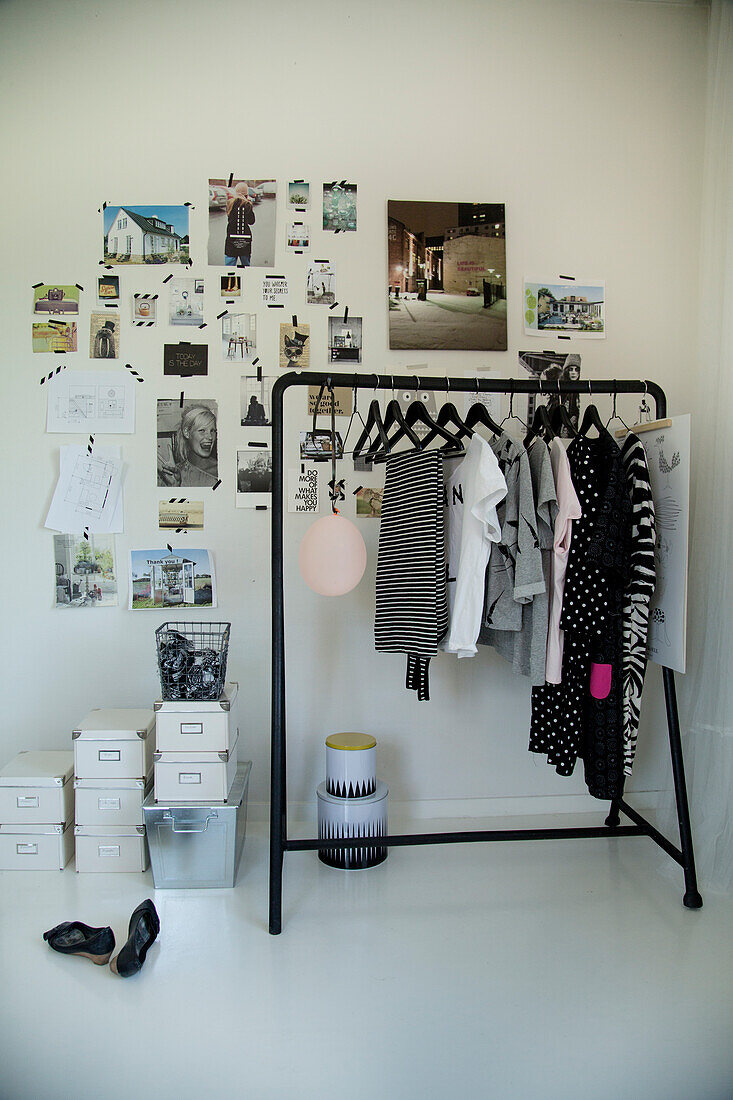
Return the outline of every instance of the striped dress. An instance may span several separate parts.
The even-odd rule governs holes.
[[[375,647],[377,651],[407,653],[406,687],[417,692],[418,700],[429,699],[428,665],[448,627],[448,616],[444,522],[444,482],[443,455],[434,450],[390,455],[387,459],[379,541],[376,582]]]
[[[630,776],[636,750],[641,698],[647,661],[647,642],[650,605],[655,586],[655,544],[656,538],[655,513],[645,449],[636,435],[630,433],[625,438],[621,453],[632,510],[630,574],[626,589],[622,615],[623,631],[622,674],[623,693],[622,702],[624,772]]]

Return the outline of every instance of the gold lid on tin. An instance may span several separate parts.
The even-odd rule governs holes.
[[[333,749],[353,751],[370,749],[376,746],[376,740],[373,736],[354,732],[332,734],[325,741],[326,746]]]

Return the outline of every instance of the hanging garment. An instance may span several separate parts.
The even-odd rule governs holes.
[[[571,476],[570,467],[565,447],[556,437],[550,442],[549,451],[557,498],[557,513],[555,521],[550,580],[547,646],[545,680],[550,684],[561,683],[564,633],[560,628],[560,622],[567,564],[571,545],[573,521],[581,518],[581,509]]]
[[[449,615],[449,630],[440,648],[464,658],[477,654],[476,642],[481,625],[485,572],[492,544],[498,542],[501,533],[496,507],[506,497],[506,483],[496,457],[488,443],[476,433],[467,445],[465,458],[445,460],[445,520],[447,563],[447,588]]]
[[[497,509],[501,530],[501,541],[492,545],[486,576],[483,620],[479,638],[479,644],[494,645],[495,631],[520,631],[522,624],[522,605],[532,599],[535,594],[544,590],[544,580],[534,505],[531,473],[526,450],[503,431],[489,443],[496,456],[507,487],[506,497]]]
[[[443,456],[438,450],[389,455],[386,460],[385,488],[383,496],[376,579],[375,647],[377,651],[408,653],[406,688],[416,691],[420,700],[429,699],[428,663],[446,631],[448,623],[443,504],[444,500]]]
[[[656,582],[655,557],[656,530],[654,505],[645,450],[638,437],[630,431],[625,438],[621,452],[631,504],[631,539],[630,570],[623,610],[623,735],[624,769],[626,776],[631,774],[636,749],[641,699],[647,662],[647,643],[650,606]]]
[[[542,590],[535,592],[532,598],[521,604],[521,629],[517,631],[492,630],[485,632],[494,647],[512,666],[513,672],[529,677],[533,685],[544,685],[548,623],[548,598],[555,518],[557,509],[555,485],[547,445],[540,439],[535,439],[527,451],[531,480],[533,513],[527,529],[536,532],[543,580]]]
[[[583,758],[588,791],[597,798],[610,799],[622,796],[624,779],[621,692],[622,650],[622,610],[629,566],[630,504],[620,452],[607,430],[594,440],[579,436],[569,445],[568,456],[572,477],[583,515],[574,525],[560,621],[565,637],[561,683],[533,689],[530,751],[545,752],[559,774],[571,775],[578,755]]]

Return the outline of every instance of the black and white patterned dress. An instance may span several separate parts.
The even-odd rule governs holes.
[[[429,663],[448,627],[448,611],[444,521],[444,480],[443,455],[434,450],[390,455],[386,461],[385,489],[383,494],[376,581],[375,647],[377,651],[399,652],[408,654],[406,687],[416,691],[419,700],[429,699]]]
[[[647,662],[647,648],[650,607],[656,581],[655,558],[656,524],[648,465],[644,448],[636,434],[629,433],[624,440],[621,452],[631,504],[631,542],[630,571],[623,608],[623,750],[625,775],[631,774],[636,750],[642,692]]]
[[[620,451],[608,432],[602,432],[596,440],[578,436],[567,449],[571,474],[583,515],[574,525],[565,585],[561,623],[565,636],[561,684],[533,688],[530,750],[547,754],[548,761],[561,775],[572,775],[577,757],[583,758],[588,791],[597,798],[609,799],[621,796],[624,782],[621,693],[622,643],[622,607],[629,566],[630,504]],[[592,664],[611,665],[610,689],[604,698],[594,698],[589,690]]]

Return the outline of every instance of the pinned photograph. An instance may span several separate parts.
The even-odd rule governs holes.
[[[164,549],[130,550],[129,589],[129,610],[159,608],[216,607],[216,587],[213,563],[208,550],[186,548],[181,554]]]
[[[519,351],[518,356],[519,365],[531,375],[542,380],[544,393],[541,398],[538,394],[528,394],[527,415],[527,423],[531,424],[538,401],[545,404],[549,415],[561,404],[565,407],[572,423],[574,432],[577,432],[579,425],[580,395],[576,393],[553,393],[553,385],[557,389],[557,382],[578,381],[581,375],[581,357],[577,353],[543,352]],[[572,433],[564,424],[559,434],[565,438],[570,438]]]
[[[271,390],[275,377],[262,377],[259,381],[256,376],[243,376],[240,381],[240,414],[241,426],[245,427],[256,426],[271,426]]]
[[[33,311],[35,315],[51,315],[55,316],[68,315],[79,315],[80,289],[76,286],[53,284],[43,284],[34,288]]]
[[[318,513],[320,508],[319,501],[319,468],[309,468],[302,471],[296,467],[288,470],[288,513]]]
[[[330,260],[315,260],[308,266],[306,281],[306,304],[321,304],[330,306],[336,302],[335,272]]]
[[[366,518],[381,518],[382,499],[384,490],[380,487],[360,487],[356,492],[356,513],[357,517]]]
[[[185,399],[157,399],[157,486],[212,487],[218,483],[217,417],[217,401],[210,399]]]
[[[288,183],[288,204],[293,207],[303,210],[308,208],[310,204],[310,184],[303,181],[292,181]]]
[[[185,206],[125,206],[108,205],[103,211],[104,263],[115,265],[140,264],[187,264],[189,260],[189,209]]]
[[[208,345],[182,342],[176,344],[164,344],[163,372],[165,376],[178,376],[182,377],[203,376],[208,375]]]
[[[119,276],[104,275],[97,278],[97,300],[99,305],[114,304],[118,304],[120,299],[120,293]]]
[[[605,338],[605,283],[589,283],[581,286],[577,280],[559,283],[524,280],[524,330],[527,335],[536,335],[559,333],[579,338]]]
[[[200,326],[204,320],[204,278],[197,278],[178,277],[171,280],[169,284],[169,323],[173,326]]]
[[[341,317],[329,315],[328,324],[329,362],[350,363],[362,363],[362,318],[349,316],[345,320]]]
[[[107,312],[92,312],[90,320],[90,341],[89,356],[93,359],[115,359],[119,357],[120,313],[115,311]]]
[[[391,349],[469,350],[507,350],[505,216],[504,204],[394,201],[388,201],[388,261],[389,345]]]
[[[270,507],[272,488],[272,452],[269,448],[247,447],[237,451],[237,484],[236,503],[237,507]]]
[[[332,432],[327,429],[316,429],[316,431],[301,431],[299,436],[300,444],[300,460],[320,460],[331,459],[333,452]],[[336,458],[340,460],[343,456],[343,444],[340,432],[335,432],[335,440]]]
[[[143,324],[154,325],[157,320],[157,295],[143,294],[133,294],[132,301],[132,318],[134,323],[139,325]]]
[[[32,328],[32,344],[33,352],[71,352],[77,350],[77,326],[75,322],[49,321],[45,323],[33,323]]]
[[[323,185],[323,229],[327,231],[355,231],[357,227],[357,185],[343,181]]]
[[[220,294],[221,298],[233,298],[241,296],[241,277],[236,275],[225,275],[220,277]]]
[[[275,258],[277,185],[274,180],[214,179],[209,178],[209,222],[208,263],[215,266],[238,267],[273,267]]]
[[[279,350],[279,365],[281,369],[308,369],[310,365],[309,347],[310,339],[310,324],[302,323],[296,327],[291,324],[280,323]]]
[[[118,594],[113,535],[91,535],[87,538],[80,534],[59,534],[54,536],[55,580],[55,607],[60,608],[83,608],[117,606]]]
[[[309,250],[310,246],[310,237],[308,224],[301,222],[288,223],[287,230],[287,245],[288,249],[297,253],[301,253]]]
[[[173,530],[177,532],[193,530],[202,530],[204,526],[204,505],[203,501],[184,500],[159,501],[159,507],[158,526],[160,530]]]
[[[222,360],[229,362],[251,362],[256,355],[256,315],[251,313],[227,313],[221,320],[221,348]]]

